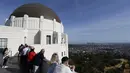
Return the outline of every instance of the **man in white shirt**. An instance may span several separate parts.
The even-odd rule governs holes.
[[[74,69],[76,68],[74,66],[71,71],[71,69],[70,69],[68,64],[69,60],[69,58],[67,57],[63,57],[62,60],[62,64],[57,66],[56,67],[53,73],[75,73]]]
[[[27,54],[30,50],[29,46],[25,44],[25,47],[22,52],[22,55],[25,55],[23,56],[27,55]]]
[[[30,47],[26,44],[25,43],[25,47],[22,51],[21,57],[20,61],[21,69],[23,69],[24,72],[21,72],[24,73],[25,72],[28,73],[28,58],[27,60],[28,56],[28,52],[30,51]]]

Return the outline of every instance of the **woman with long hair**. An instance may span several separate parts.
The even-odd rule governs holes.
[[[59,63],[59,57],[57,53],[53,53],[53,54],[50,61],[51,62],[50,66],[48,70],[48,73],[53,73],[55,68]]]
[[[2,68],[7,68],[8,66],[7,67],[7,62],[9,58],[9,53],[11,52],[7,49],[9,48],[5,48],[3,51],[3,61]]]
[[[51,58],[51,63],[57,63],[58,65],[59,61],[59,57],[57,53],[53,53],[53,54]]]

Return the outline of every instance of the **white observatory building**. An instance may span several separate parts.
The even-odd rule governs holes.
[[[29,4],[25,4],[21,6],[14,10],[14,12],[10,15],[8,20],[6,20],[6,22],[4,26],[1,25],[0,28],[0,48],[2,49],[6,47],[7,47],[12,51],[12,55],[16,55],[17,51],[18,53],[18,48],[20,44],[27,44],[35,47],[35,51],[38,52],[43,48],[45,49],[45,57],[48,59],[50,59],[52,54],[55,52],[58,53],[58,54],[60,58],[64,56],[68,56],[68,38],[67,34],[64,33],[64,27],[61,21],[54,11],[51,9],[41,4],[37,3],[33,3]]]

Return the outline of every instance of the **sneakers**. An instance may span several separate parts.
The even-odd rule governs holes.
[[[5,66],[5,68],[8,68],[8,66]]]
[[[5,66],[2,66],[2,68],[5,68]]]
[[[8,66],[2,66],[2,68],[8,68]]]

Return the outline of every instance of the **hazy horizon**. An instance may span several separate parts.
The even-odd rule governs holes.
[[[80,45],[85,44],[91,43],[98,44],[130,44],[130,42],[88,42],[84,43],[68,43],[71,44],[82,44]]]

